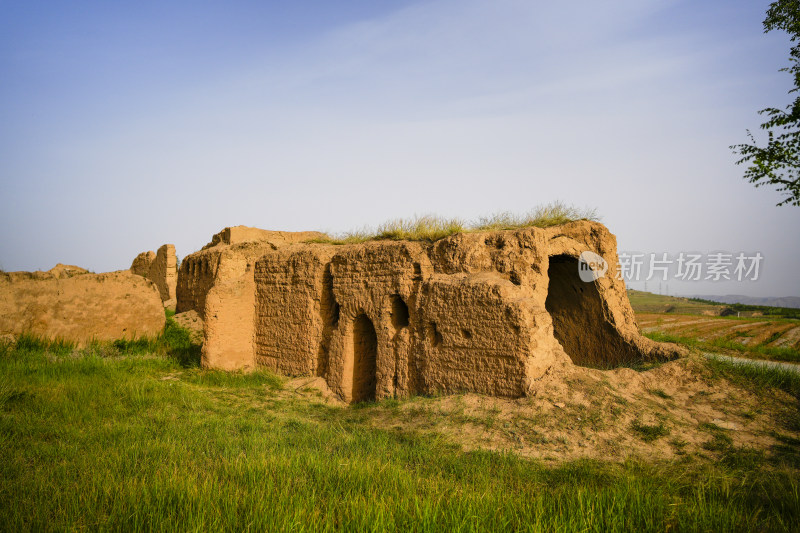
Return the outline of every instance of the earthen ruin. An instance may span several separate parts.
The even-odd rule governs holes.
[[[227,227],[212,237],[212,241],[200,250],[185,257],[180,266],[176,289],[178,313],[194,310],[202,317],[204,316],[206,296],[208,292],[217,282],[237,278],[242,275],[264,254],[292,244],[317,239],[327,239],[327,234],[312,231],[298,232],[271,231],[243,226]]]
[[[246,371],[261,367],[288,376],[323,377],[331,391],[348,402],[421,394],[467,392],[513,398],[536,393],[537,381],[553,369],[577,365],[605,368],[636,361],[669,358],[679,354],[680,347],[653,342],[639,333],[623,282],[614,275],[618,268],[615,237],[600,223],[580,221],[553,227],[461,233],[434,242],[381,240],[336,246],[319,232],[278,232],[240,226],[223,229],[202,249],[186,257],[178,268],[173,245],[137,255],[129,271],[93,275],[77,267],[59,265],[50,272],[4,273],[0,278],[0,334],[26,332],[82,342],[157,335],[164,327],[164,306],[176,308],[194,328],[203,327],[202,360],[204,367]],[[607,264],[608,273],[586,283],[579,275],[579,258],[584,251],[596,254]]]
[[[49,339],[60,339],[83,345],[93,341],[107,341],[158,336],[163,329],[165,322],[164,310],[158,290],[152,282],[127,271],[94,274],[78,267],[60,264],[47,272],[18,272],[0,273],[0,336],[14,338],[25,333]]]
[[[611,274],[587,283],[579,278],[578,257],[587,250],[602,256],[613,274],[618,266],[615,237],[600,223],[581,221],[545,229],[534,228],[457,234],[434,242],[378,241],[347,245],[302,243],[308,235],[283,233],[281,243],[271,241],[267,231],[253,241],[248,231],[223,230],[202,250],[185,258],[178,275],[178,311],[194,309],[205,318],[203,366],[231,370],[265,367],[287,376],[321,376],[338,396],[349,402],[432,393],[471,392],[504,397],[518,397],[535,392],[537,381],[557,364],[609,367],[643,359],[668,358],[678,354],[678,347],[653,342],[639,334],[623,283]]]
[[[164,307],[175,311],[177,300],[176,296],[177,278],[177,258],[174,245],[170,244],[164,244],[155,253],[151,251],[141,253],[133,260],[130,270],[133,274],[140,275],[154,282],[159,291]]]

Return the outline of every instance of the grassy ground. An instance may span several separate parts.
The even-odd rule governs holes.
[[[800,363],[800,350],[794,347],[775,347],[763,344],[747,345],[729,337],[721,337],[709,339],[703,339],[690,334],[674,334],[657,331],[643,333],[650,339],[660,342],[672,342],[695,348],[699,350],[748,358],[795,363]]]
[[[519,215],[508,212],[498,213],[490,216],[482,217],[475,221],[469,222],[456,218],[449,219],[433,215],[418,216],[412,219],[397,219],[385,222],[375,229],[369,228],[348,232],[328,239],[315,239],[308,241],[335,244],[349,244],[377,240],[435,241],[459,233],[482,231],[493,231],[517,229],[528,227],[548,227],[578,220],[599,220],[595,211],[590,209],[581,209],[558,202],[555,202],[535,208],[525,215]]]
[[[376,415],[405,403],[396,401],[337,408],[285,389],[283,380],[264,371],[245,375],[201,370],[187,335],[170,324],[164,337],[152,341],[93,346],[83,350],[24,337],[17,345],[0,349],[0,529],[12,531],[82,529],[303,531],[307,530],[520,531],[734,531],[738,530],[793,531],[800,521],[797,442],[786,442],[787,454],[776,456],[730,446],[721,429],[714,462],[690,454],[678,461],[632,460],[622,463],[581,460],[549,466],[511,454],[480,451],[464,452],[446,439],[399,428],[378,429],[369,421]],[[792,377],[749,379],[734,368],[714,362],[717,379],[742,379],[747,386],[797,391]],[[660,430],[642,426],[631,430],[656,439]]]
[[[717,315],[728,306],[711,302],[703,302],[687,298],[661,295],[647,292],[630,289],[627,291],[628,297],[635,312],[640,313],[661,313],[694,314],[699,315],[706,313]]]

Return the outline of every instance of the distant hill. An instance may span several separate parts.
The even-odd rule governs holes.
[[[726,306],[722,304],[716,304],[708,302],[696,302],[684,297],[676,297],[656,294],[632,289],[628,289],[628,297],[635,312],[640,313],[671,313],[705,315],[721,315]]]
[[[795,296],[789,297],[753,297],[741,295],[726,295],[722,296],[716,295],[696,295],[695,298],[728,304],[737,304],[764,306],[790,308],[800,308],[800,297]]]

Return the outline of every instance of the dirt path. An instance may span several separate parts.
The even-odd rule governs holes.
[[[778,339],[772,343],[772,346],[779,347],[788,347],[795,346],[800,344],[800,326],[798,326],[786,332]]]
[[[757,360],[731,356],[715,353],[707,352],[703,352],[703,355],[708,358],[728,362],[739,365],[747,365],[782,369],[800,373],[800,364],[788,363],[763,360]]]

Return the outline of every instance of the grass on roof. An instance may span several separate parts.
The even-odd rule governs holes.
[[[396,219],[388,221],[373,229],[368,227],[348,232],[325,239],[313,239],[306,242],[313,242],[331,244],[351,244],[377,240],[435,241],[458,233],[509,230],[531,227],[545,228],[579,220],[600,221],[595,209],[582,209],[559,202],[553,202],[533,209],[526,214],[520,215],[509,212],[504,212],[482,217],[471,223],[459,218],[447,218],[434,215],[423,215],[408,219]]]

